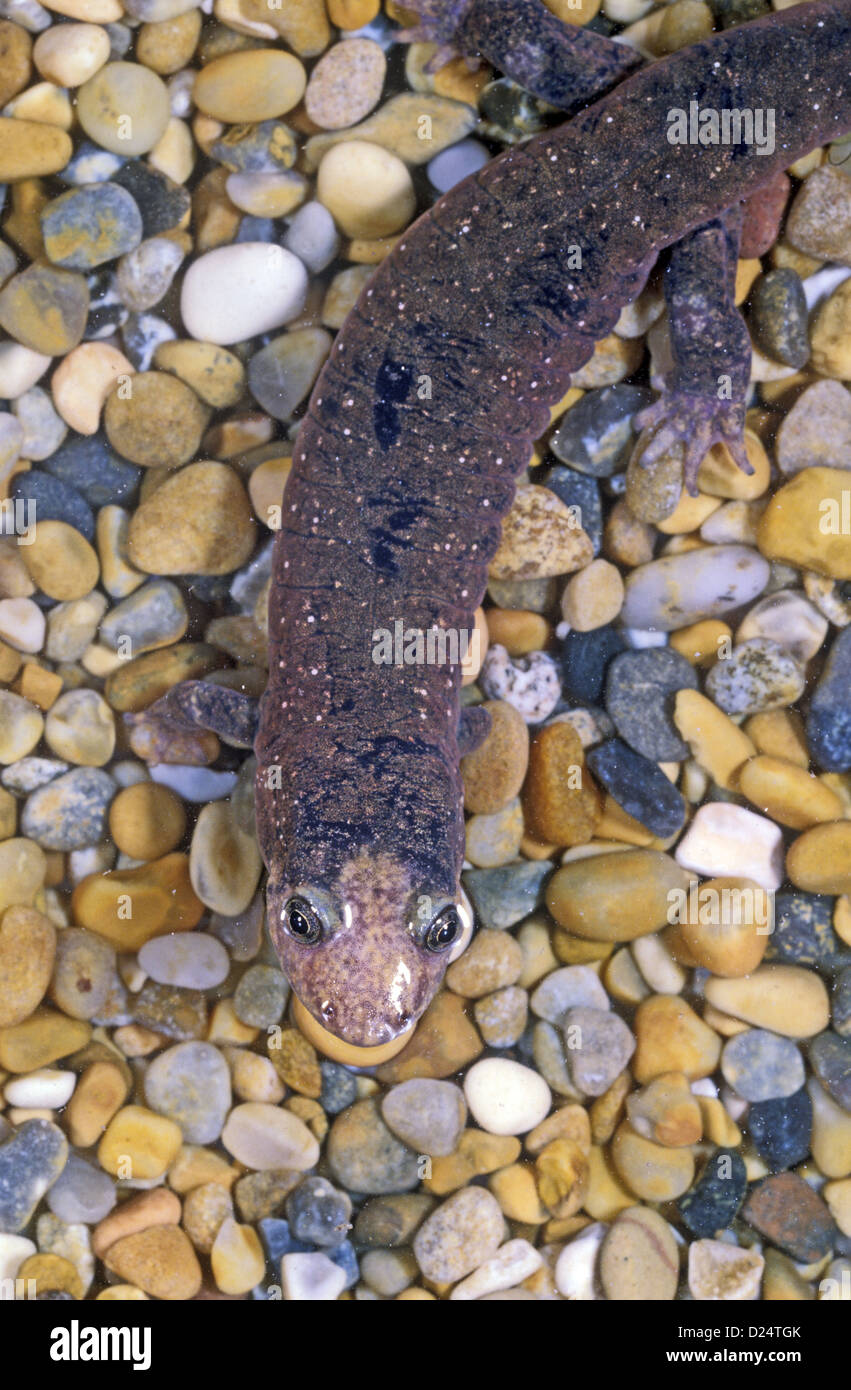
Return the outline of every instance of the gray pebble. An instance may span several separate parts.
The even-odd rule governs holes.
[[[114,780],[98,767],[79,767],[55,779],[29,796],[24,806],[21,819],[21,833],[37,842],[43,849],[67,851],[97,844],[106,837],[108,810],[117,789]]]
[[[189,1041],[170,1048],[158,1055],[150,1064],[145,1075],[145,1096],[152,1109],[178,1123],[188,1144],[209,1144],[219,1137],[231,1104],[231,1089],[229,1069],[220,1051],[210,1043]]]
[[[791,1096],[803,1086],[805,1079],[804,1063],[800,1050],[792,1040],[755,1027],[733,1037],[724,1046],[721,1059],[721,1067],[725,1080],[742,1098],[751,1102],[758,1102]]]
[[[24,1122],[8,1141],[0,1145],[0,1232],[17,1233],[26,1227],[41,1198],[57,1179],[64,1168],[68,1154],[68,1143],[62,1131],[52,1122],[41,1119],[35,1119]]]

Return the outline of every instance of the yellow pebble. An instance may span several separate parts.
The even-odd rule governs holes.
[[[706,619],[670,633],[670,646],[682,655],[693,665],[701,667],[710,667],[718,658],[720,645],[723,641],[732,644],[732,632],[728,625],[719,619]]]
[[[741,766],[757,752],[754,745],[744,732],[716,705],[705,696],[694,690],[684,689],[677,692],[674,709],[674,721],[681,735],[689,744],[693,757],[710,775],[718,785],[726,789],[735,789],[735,780]]]
[[[765,755],[758,755],[745,764],[739,771],[739,788],[744,796],[764,814],[786,826],[802,830],[821,823],[835,820],[842,815],[841,801],[821,780],[790,761]]]

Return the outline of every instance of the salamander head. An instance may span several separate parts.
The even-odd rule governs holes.
[[[469,906],[446,896],[434,896],[414,883],[410,870],[387,853],[361,854],[345,864],[334,881],[320,884],[269,885],[267,892],[270,933],[283,968],[297,997],[323,1027],[351,1045],[372,1048],[389,1042],[414,1024],[436,993],[447,965],[465,948],[473,927]]]

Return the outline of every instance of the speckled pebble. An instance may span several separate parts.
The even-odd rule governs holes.
[[[653,761],[680,761],[688,756],[688,748],[679,735],[672,718],[674,697],[680,689],[697,689],[696,672],[686,659],[670,648],[654,648],[649,650],[624,652],[616,656],[608,668],[605,696],[606,708],[621,738],[638,753]]]
[[[744,1162],[738,1150],[717,1149],[708,1159],[698,1179],[688,1192],[678,1199],[678,1208],[685,1224],[696,1237],[709,1237],[731,1226],[747,1194],[747,1174]]]
[[[803,1086],[805,1077],[803,1058],[799,1049],[792,1040],[758,1028],[752,1028],[729,1039],[722,1052],[721,1065],[724,1078],[745,1101],[757,1102],[790,1097]]]
[[[349,1196],[324,1178],[311,1176],[304,1179],[289,1195],[286,1202],[286,1211],[290,1229],[295,1239],[309,1245],[337,1247],[349,1231],[352,1206]]]
[[[116,790],[115,781],[100,768],[79,767],[57,778],[28,797],[21,815],[21,830],[47,850],[72,850],[99,843],[106,835],[108,808]]]
[[[117,184],[101,182],[68,191],[45,205],[41,215],[41,224],[46,254],[53,263],[71,270],[88,270],[124,255],[138,246],[142,238],[142,217],[136,203],[129,193]]]
[[[61,1174],[68,1155],[68,1144],[61,1130],[51,1122],[39,1118],[25,1122],[0,1148],[0,1230],[13,1233],[21,1231],[26,1227],[41,1198]]]
[[[218,1049],[205,1042],[185,1042],[160,1053],[150,1064],[145,1075],[145,1093],[148,1103],[153,1109],[178,1123],[187,1142],[206,1145],[219,1137],[230,1106],[231,1096],[230,1077],[227,1065]]]

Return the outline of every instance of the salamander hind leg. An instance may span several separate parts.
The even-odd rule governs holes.
[[[636,450],[644,468],[677,450],[683,455],[683,483],[692,496],[697,495],[697,474],[704,456],[715,443],[724,443],[742,472],[752,474],[743,439],[751,362],[751,345],[747,328],[733,300],[742,211],[738,209],[690,234],[673,248],[665,276],[665,295],[668,308],[674,369],[666,381],[662,398],[635,416],[635,425],[644,432]]]

